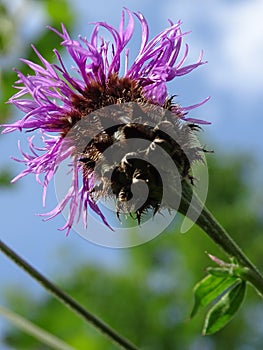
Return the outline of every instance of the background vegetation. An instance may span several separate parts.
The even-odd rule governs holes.
[[[142,349],[164,350],[185,349],[212,349],[216,350],[227,349],[261,349],[263,338],[259,317],[262,310],[262,301],[250,287],[245,304],[233,321],[216,335],[206,337],[200,336],[205,313],[201,312],[191,321],[189,316],[193,305],[192,289],[195,283],[205,275],[205,268],[211,264],[205,252],[211,253],[223,258],[225,257],[210,240],[195,226],[186,234],[181,234],[176,231],[176,221],[169,229],[157,238],[142,246],[125,250],[123,260],[120,265],[114,268],[104,268],[91,264],[85,264],[73,270],[67,265],[68,272],[66,277],[60,278],[58,273],[58,284],[93,312],[136,343]],[[260,268],[263,269],[262,248],[263,240],[262,236],[263,222],[255,216],[251,206],[251,199],[249,189],[242,179],[246,168],[243,161],[212,156],[213,160],[209,162],[211,184],[207,204],[212,211],[217,213],[220,220],[233,234]],[[11,284],[5,288],[6,299],[9,306],[32,321],[60,337],[77,349],[118,349],[48,295],[42,299],[34,301],[33,295],[14,290]],[[29,336],[11,327],[4,337],[6,344],[18,349],[48,349]]]
[[[211,264],[205,251],[225,259],[224,255],[197,227],[193,227],[188,233],[183,235],[178,233],[178,219],[161,235],[145,245],[130,249],[126,249],[121,260],[117,266],[103,266],[91,263],[85,263],[73,268],[70,261],[66,262],[65,270],[61,278],[59,269],[56,273],[58,284],[93,312],[129,338],[142,349],[161,350],[219,350],[223,349],[242,350],[261,350],[263,341],[262,318],[263,307],[261,300],[252,289],[248,289],[248,297],[238,316],[225,328],[216,335],[206,337],[200,336],[205,313],[201,312],[191,321],[189,316],[193,305],[192,288],[205,274],[205,268]],[[263,221],[255,204],[251,186],[247,181],[249,174],[253,169],[253,160],[243,155],[233,157],[216,155],[209,156],[210,185],[207,205],[225,227],[236,239],[259,268],[263,270],[262,248],[263,244]],[[77,349],[112,350],[117,348],[88,326],[50,296],[45,294],[39,299],[26,290],[17,290],[11,282],[0,289],[7,306],[33,322],[61,338]],[[10,7],[0,4],[0,42],[1,58],[0,123],[6,122],[13,114],[12,109],[4,103],[13,92],[10,88],[16,77],[10,65],[14,56],[13,47],[21,27],[21,21],[16,21]],[[41,1],[49,24],[56,27],[63,21],[69,29],[74,23],[75,18],[70,6],[65,0],[54,1]],[[43,350],[47,347],[9,324],[2,337],[3,345],[12,349]],[[34,38],[35,45],[42,48],[47,59],[53,59],[52,49],[59,46],[59,39],[48,31],[44,31]],[[9,186],[12,171],[4,165],[0,171],[0,191]],[[22,56],[32,60],[32,49],[25,44]],[[26,65],[20,66],[16,63],[17,68],[26,73]],[[6,267],[1,266],[0,271]]]

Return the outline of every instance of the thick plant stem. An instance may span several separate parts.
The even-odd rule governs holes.
[[[245,268],[241,277],[251,283],[263,297],[263,277],[256,267],[245,254],[234,240],[230,236],[227,232],[219,223],[193,192],[192,186],[184,180],[182,183],[182,193],[181,202],[179,210],[182,214],[190,218],[218,245],[230,256],[235,258],[241,266]]]
[[[106,335],[109,339],[117,344],[120,348],[128,350],[139,350],[136,346],[131,343],[125,338],[120,335],[113,329],[108,325],[88,311],[81,305],[75,300],[58,287],[51,282],[23,259],[12,250],[4,243],[0,239],[0,250],[8,257],[31,276],[35,280],[39,283],[48,291],[52,294],[62,303],[68,307],[76,314],[81,317],[87,322],[94,326],[97,330]]]

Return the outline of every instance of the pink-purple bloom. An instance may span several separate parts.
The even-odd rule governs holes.
[[[28,174],[34,174],[37,180],[43,187],[43,204],[45,200],[47,188],[61,162],[71,156],[72,184],[63,200],[58,204],[56,208],[47,214],[49,219],[62,212],[67,205],[70,207],[68,218],[62,229],[69,232],[75,220],[82,216],[85,225],[87,221],[87,212],[89,208],[99,215],[106,225],[106,219],[91,194],[94,184],[93,172],[83,174],[81,182],[79,175],[82,169],[79,160],[79,156],[74,150],[74,144],[67,144],[64,137],[76,123],[85,115],[101,107],[98,103],[92,103],[94,94],[105,94],[114,89],[121,85],[120,93],[129,86],[135,90],[134,95],[140,93],[144,100],[155,105],[164,106],[169,97],[167,90],[167,83],[177,77],[187,74],[204,63],[201,55],[197,62],[190,64],[185,64],[188,53],[187,44],[181,54],[183,34],[180,29],[181,22],[174,23],[169,21],[170,26],[150,40],[148,24],[141,13],[133,13],[126,8],[122,14],[118,30],[105,22],[96,22],[89,40],[81,36],[76,40],[72,40],[63,24],[61,32],[53,28],[48,28],[62,38],[61,44],[74,62],[74,67],[70,70],[65,66],[62,56],[54,49],[57,63],[49,63],[33,45],[33,48],[42,64],[37,64],[25,59],[21,60],[32,69],[33,73],[26,76],[17,70],[18,80],[15,87],[18,91],[7,101],[25,113],[24,117],[10,125],[5,125],[4,133],[16,131],[38,132],[35,136],[42,140],[42,146],[34,142],[34,135],[28,139],[29,152],[20,149],[23,158],[19,162],[24,163],[25,168],[13,181],[18,179]],[[133,62],[129,62],[129,52],[128,45],[134,34],[135,19],[141,24],[141,44],[137,55]],[[187,117],[187,113],[192,109],[201,105],[203,102],[187,107],[171,106],[170,110],[180,119],[190,123],[206,123],[206,122]],[[98,34],[103,27],[112,36],[112,42],[106,41]],[[118,96],[118,101],[125,102],[134,101],[126,91],[124,96]],[[107,97],[103,106],[117,102],[117,96],[111,99]],[[85,102],[85,111],[82,109]]]

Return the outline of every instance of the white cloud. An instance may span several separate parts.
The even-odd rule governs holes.
[[[181,18],[186,26],[194,30],[191,36],[191,47],[195,49],[198,45],[198,50],[203,47],[205,51],[205,56],[209,61],[209,75],[207,78],[215,85],[226,90],[230,89],[233,93],[237,92],[248,96],[262,93],[263,81],[263,4],[262,0],[238,1],[233,2],[218,0],[213,1],[209,0],[198,0],[194,1],[184,0],[185,1],[170,2],[165,9],[166,16],[172,17],[174,15]]]

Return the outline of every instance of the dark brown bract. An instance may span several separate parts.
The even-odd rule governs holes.
[[[199,127],[195,124],[190,124],[181,120],[181,112],[178,106],[178,114],[170,111],[175,109],[176,105],[172,103],[172,99],[166,101],[165,105],[161,107],[151,103],[144,98],[138,87],[131,89],[132,81],[128,85],[128,80],[114,78],[117,86],[115,93],[110,97],[106,87],[98,95],[94,92],[94,99],[88,98],[79,98],[80,104],[79,113],[82,117],[81,123],[77,123],[72,130],[75,143],[75,151],[81,165],[84,177],[94,176],[94,185],[90,192],[92,197],[96,202],[100,199],[115,198],[117,217],[122,213],[134,214],[140,224],[142,214],[152,209],[154,215],[162,206],[169,208],[172,198],[168,202],[163,202],[163,187],[181,180],[187,178],[193,183],[193,178],[191,174],[191,163],[202,159],[203,150],[195,141],[195,132]],[[171,160],[177,172],[168,165]],[[96,110],[87,115],[86,113],[96,106]],[[114,104],[104,108],[112,100]],[[123,97],[119,96],[123,86]],[[127,93],[124,86],[129,86]],[[101,108],[97,107],[100,100]],[[94,91],[99,88],[97,85]],[[134,97],[134,101],[129,100]]]

